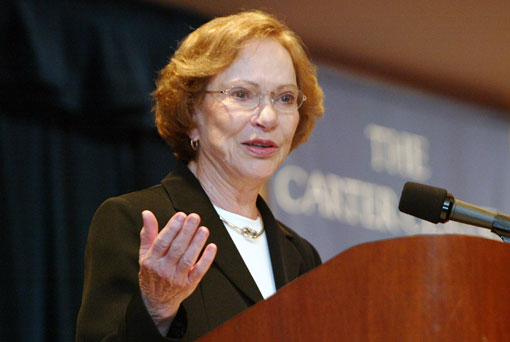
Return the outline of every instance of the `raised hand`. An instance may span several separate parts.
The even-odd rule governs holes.
[[[209,235],[209,230],[203,226],[199,227],[200,217],[194,213],[187,215],[183,212],[179,212],[173,215],[163,229],[158,233],[158,223],[153,213],[149,211],[142,211],[144,225],[140,234],[141,241],[139,255],[139,261],[140,269],[138,277],[143,301],[148,311],[162,335],[166,335],[169,327],[177,312],[181,302],[193,292],[213,262],[217,249],[216,245],[209,243],[200,256],[202,250]]]

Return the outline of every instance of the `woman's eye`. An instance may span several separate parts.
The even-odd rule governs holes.
[[[230,92],[230,96],[235,99],[238,100],[245,100],[251,98],[250,93],[248,90],[244,89],[234,89]]]
[[[286,93],[288,94],[283,94],[278,97],[278,100],[283,104],[293,104],[295,99],[295,96],[292,94]]]

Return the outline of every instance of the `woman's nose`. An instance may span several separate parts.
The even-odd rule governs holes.
[[[269,92],[269,94],[261,94],[259,101],[259,107],[255,114],[254,113],[253,122],[254,124],[266,130],[270,130],[277,126],[278,122],[278,113],[273,102],[272,96]]]

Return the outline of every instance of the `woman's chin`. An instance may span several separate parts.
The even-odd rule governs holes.
[[[250,179],[255,180],[260,180],[262,183],[272,176],[278,167],[280,163],[277,163],[273,160],[258,160],[253,162],[249,163],[243,167],[243,176]]]

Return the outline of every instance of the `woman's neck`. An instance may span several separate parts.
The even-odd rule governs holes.
[[[192,161],[188,163],[188,167],[201,184],[204,190],[213,204],[225,210],[253,219],[257,218],[258,212],[256,202],[262,183],[251,181],[244,179],[239,180],[222,176],[218,170],[214,168],[202,168],[199,163]]]

